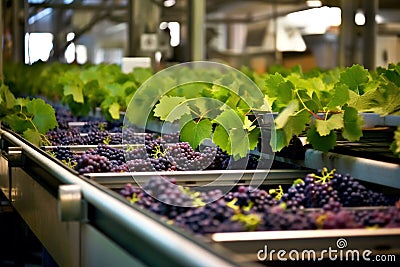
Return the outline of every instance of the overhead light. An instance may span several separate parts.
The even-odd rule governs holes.
[[[171,7],[175,5],[176,4],[176,0],[165,0],[163,3],[164,6],[167,7]]]
[[[365,25],[366,21],[366,18],[363,12],[361,11],[357,11],[357,13],[355,15],[354,21],[356,25],[361,26]],[[375,17],[375,21],[378,25],[379,24],[383,23],[384,20],[382,16],[378,14],[376,14]]]
[[[355,15],[355,24],[359,26],[361,26],[365,24],[365,18],[364,14],[360,11],[358,11]]]
[[[318,0],[307,0],[306,3],[308,7],[320,7],[322,6],[322,2]]]

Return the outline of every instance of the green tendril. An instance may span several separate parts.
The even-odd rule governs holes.
[[[111,135],[108,135],[103,141],[103,142],[105,145],[109,145],[112,138]]]
[[[243,224],[245,229],[249,231],[253,231],[257,229],[258,226],[261,222],[262,221],[259,215],[257,214],[252,213],[248,214],[238,213],[234,215],[231,218],[232,221],[238,221]]]
[[[275,197],[273,197],[277,200],[280,200],[283,195],[284,194],[283,189],[281,185],[278,185],[280,186],[276,189],[270,189],[269,192],[270,195],[275,195]]]
[[[239,211],[240,207],[239,209],[239,206],[236,205],[236,203],[238,199],[236,198],[234,198],[234,199],[227,203],[226,202],[226,206],[236,211]]]
[[[320,182],[324,184],[331,179],[336,171],[336,169],[332,169],[332,170],[328,172],[328,169],[325,167],[324,167],[321,172],[321,176],[314,174],[311,176],[316,179],[316,182]]]
[[[165,157],[166,155],[166,151],[163,151],[161,147],[162,146],[157,145],[159,146],[155,146],[152,151],[152,154],[151,154],[154,158],[158,159],[160,157]]]
[[[140,197],[135,193],[131,196],[130,203],[133,204],[139,201],[140,199]]]
[[[67,160],[63,160],[61,161],[69,167],[69,168],[74,169],[77,164],[77,162],[75,161],[71,161],[71,160],[69,157]]]

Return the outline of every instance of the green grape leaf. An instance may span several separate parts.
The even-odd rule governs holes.
[[[151,70],[152,69],[146,68],[141,68],[137,67],[132,70],[132,75],[133,73],[134,78],[137,82],[139,85],[144,83],[147,79],[151,77],[153,74]]]
[[[200,97],[202,94],[203,90],[209,89],[210,88],[210,84],[201,82],[192,82],[194,83],[189,83],[180,85],[175,88],[168,93],[168,95],[173,96],[177,96],[184,97],[188,99]]]
[[[222,125],[217,125],[213,133],[212,139],[213,143],[220,147],[221,149],[229,154],[231,154],[231,149],[228,132],[226,130]]]
[[[34,115],[32,120],[36,127],[40,133],[45,134],[50,130],[55,128],[58,124],[56,119],[55,112],[52,106],[46,103],[41,99],[33,99],[26,105],[28,114],[29,113]]]
[[[26,107],[26,106],[31,100],[28,98],[17,98],[15,101],[15,106],[20,106],[22,109],[22,107]]]
[[[123,85],[116,83],[109,83],[104,86],[105,90],[109,92],[110,96],[114,96],[121,97],[121,98],[125,96],[125,90],[123,86]]]
[[[292,93],[294,89],[294,87],[293,83],[285,79],[281,74],[277,73],[276,74],[270,75],[268,77],[265,82],[265,87],[264,94],[269,98],[267,99],[271,100],[276,97],[275,101],[279,104],[287,104],[291,101],[292,97]]]
[[[281,111],[275,120],[276,129],[280,129],[284,127],[286,124],[289,118],[289,116],[293,115],[298,109],[298,102],[296,101],[291,101],[283,111]]]
[[[38,132],[33,129],[32,129],[28,128],[30,129],[25,130],[22,135],[27,140],[37,146],[40,146],[41,144],[41,139],[42,135]]]
[[[210,120],[208,119],[203,119],[198,122],[191,120],[184,125],[180,132],[180,139],[187,142],[195,149],[200,145],[203,140],[212,138],[211,137],[212,129],[212,124]]]
[[[350,100],[349,89],[347,85],[343,83],[340,82],[336,83],[333,90],[335,91],[331,97],[331,99],[327,105],[327,108],[330,110],[335,110],[339,108],[337,107],[342,107],[346,102]]]
[[[234,111],[235,110],[229,109],[225,109],[221,114],[217,116],[214,120],[225,127],[228,131],[233,128],[242,129],[243,129],[243,123],[244,117]]]
[[[243,128],[249,131],[251,131],[257,126],[253,124],[253,120],[252,122],[246,115],[244,118],[244,121]]]
[[[288,140],[287,141],[286,134],[283,129],[277,129],[275,133],[276,134],[272,136],[270,143],[272,150],[276,152],[281,150],[285,147],[290,143],[290,139]]]
[[[296,114],[289,116],[287,122],[283,128],[284,131],[286,135],[287,140],[290,141],[293,136],[301,134],[305,129],[307,125],[310,121],[310,115],[308,111],[304,110]]]
[[[208,97],[214,99],[216,99],[220,101],[225,103],[226,101],[229,97],[231,93],[228,89],[222,86],[215,84],[213,84],[210,89],[209,87],[203,89],[202,94],[204,97]]]
[[[10,109],[14,107],[15,102],[15,98],[13,94],[5,84],[4,85],[0,79],[0,105],[1,105],[6,109]]]
[[[112,118],[112,119],[117,120],[120,118],[120,106],[118,102],[115,102],[113,103],[109,106],[108,111]]]
[[[159,102],[154,109],[154,116],[156,117],[160,117],[161,120],[166,120],[167,118],[170,120],[173,118],[169,118],[169,115],[175,108],[177,106],[186,100],[186,98],[182,97],[167,96],[163,96],[160,100]],[[180,116],[186,113],[190,113],[189,109],[187,109],[185,113],[179,114]]]
[[[394,133],[394,137],[393,141],[390,146],[390,150],[392,151],[395,156],[400,157],[400,127],[399,125]]]
[[[276,140],[272,140],[276,143],[274,151],[279,151],[283,148],[289,145],[290,141],[293,136],[301,134],[305,129],[307,125],[310,121],[310,113],[306,110],[302,110],[302,111],[295,113],[290,114],[286,117],[286,121],[284,125],[280,128],[276,127]]]
[[[342,136],[346,139],[350,141],[358,141],[363,134],[362,131],[362,127],[363,123],[362,118],[358,113],[356,109],[352,107],[345,107],[344,110],[344,114],[343,118],[344,122],[344,128],[343,126]]]
[[[349,67],[344,70],[340,73],[340,82],[344,83],[345,84],[349,87],[349,89],[357,93],[362,94],[364,93],[362,86],[369,81],[369,75],[368,70],[357,64],[355,64],[351,67]]]
[[[343,128],[344,124],[343,119],[344,116],[343,113],[339,113],[341,114],[334,114],[331,116],[326,120],[318,120],[318,118],[315,122],[315,125],[318,133],[322,136],[326,136],[330,134],[331,130],[339,129]]]
[[[320,136],[315,126],[312,126],[308,129],[307,134],[307,141],[311,144],[314,149],[319,150],[325,152],[327,152],[335,146],[336,142],[336,134],[333,129],[328,135],[324,136]]]
[[[83,83],[79,80],[75,80],[75,83],[70,84],[72,83],[65,84],[63,88],[63,92],[65,96],[72,95],[74,101],[78,103],[84,103],[83,90]]]
[[[33,126],[31,122],[23,117],[24,116],[19,116],[18,114],[13,113],[6,115],[4,118],[4,122],[5,122],[9,125],[12,130],[18,133],[23,133],[26,129],[33,128]]]
[[[244,157],[248,154],[249,150],[249,141],[245,130],[238,128],[234,128],[230,130],[229,136],[231,145],[232,153],[231,153],[235,160]]]
[[[261,134],[260,128],[254,128],[246,135],[248,135],[249,145],[248,149],[252,150],[257,148]]]

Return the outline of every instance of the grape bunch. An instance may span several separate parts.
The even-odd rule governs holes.
[[[175,218],[174,224],[182,228],[198,234],[206,234],[218,232],[235,231],[244,231],[243,225],[238,222],[230,220],[235,214],[235,210],[227,206],[227,204],[224,199],[218,199],[217,201],[213,202],[201,207],[190,209],[184,213],[181,214]]]
[[[341,203],[346,207],[369,206],[385,206],[391,204],[389,199],[385,195],[381,193],[366,189],[366,187],[360,183],[348,174],[344,175],[337,173],[330,179],[333,188],[337,190]]]
[[[216,148],[212,147],[206,147],[202,152],[194,151],[188,142],[180,142],[175,144],[168,146],[167,153],[167,158],[175,165],[178,170],[201,170],[205,169],[210,165],[213,160],[216,153]]]
[[[186,191],[181,187],[176,187],[176,181],[158,177],[152,177],[144,187],[144,191],[134,187],[129,184],[120,193],[133,203],[159,215],[169,220],[173,220],[174,224],[196,234],[208,234],[218,232],[253,231],[307,230],[314,229],[346,229],[370,227],[380,227],[391,228],[400,226],[400,200],[390,207],[366,208],[362,209],[348,208],[342,206],[339,198],[331,197],[339,194],[329,180],[322,184],[315,175],[307,175],[302,182],[297,181],[283,193],[280,199],[276,198],[264,189],[251,190],[249,186],[239,186],[224,196],[219,189],[208,192],[200,192]],[[294,208],[287,202],[294,201],[293,194],[299,194],[299,203],[308,203],[322,207],[312,209],[302,208]],[[328,187],[328,193],[315,194],[315,189],[325,191]],[[195,200],[201,205],[193,206]],[[287,199],[282,201],[284,194]]]
[[[84,141],[78,129],[74,128],[70,129],[71,128],[64,129],[66,128],[57,128],[55,129],[50,131],[46,134],[46,138],[50,143],[52,146],[73,145],[80,145],[84,144]]]
[[[274,205],[276,206],[267,207],[262,214],[262,225],[260,225],[258,229],[263,231],[292,230],[303,230],[316,229],[315,223],[312,217],[303,210],[297,210],[293,212],[287,210],[280,205]]]
[[[104,131],[98,130],[91,130],[93,131],[89,131],[86,136],[83,137],[84,143],[86,145],[95,145],[109,143],[109,142],[111,139],[112,138],[108,131],[102,130]]]
[[[286,204],[287,208],[301,208],[321,208],[330,201],[339,201],[338,192],[332,187],[331,182],[322,183],[318,182],[314,179],[313,175],[310,174],[305,177],[303,181],[292,186],[282,196],[280,200]]]
[[[223,152],[221,148],[219,147],[217,147],[215,152],[214,159],[211,163],[207,168],[207,169],[212,170],[223,170],[227,169],[229,163],[230,157],[227,153]]]
[[[152,211],[160,215],[165,216],[170,219],[174,218],[181,213],[182,213],[189,209],[193,204],[193,200],[190,195],[186,194],[181,187],[177,186],[175,182],[163,177],[155,177],[149,178],[149,180],[143,188],[146,193],[159,201],[155,202],[151,207],[151,211]]]
[[[98,173],[111,172],[113,168],[113,166],[111,162],[104,156],[88,154],[84,153],[77,158],[77,165],[75,166],[75,170],[77,170],[80,174],[89,173]]]
[[[121,172],[128,171],[128,165],[125,163],[124,152],[122,149],[111,147],[107,145],[101,144],[94,148],[90,148],[76,158],[77,162],[75,168],[80,174],[87,173],[117,172]]]
[[[122,149],[103,144],[99,144],[95,149],[91,148],[86,151],[87,154],[98,155],[106,157],[108,159],[118,165],[122,165],[125,161],[124,150]]]
[[[75,159],[75,154],[72,152],[70,147],[62,146],[57,146],[59,147],[52,148],[50,152],[54,155],[55,158],[62,161],[74,161]]]

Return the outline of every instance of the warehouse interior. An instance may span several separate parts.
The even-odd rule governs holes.
[[[399,61],[399,6],[396,0],[364,1],[310,1],[294,0],[274,1],[270,0],[258,1],[226,1],[220,0],[182,1],[89,1],[42,1],[4,1],[4,60],[10,59],[30,64],[40,59],[44,61],[85,62],[99,63],[106,62],[121,64],[124,56],[150,56],[154,62],[181,62],[193,60],[220,60],[235,66],[250,65],[263,71],[272,63],[284,63],[289,65],[293,57],[301,58],[306,68],[317,67],[328,69],[337,66],[346,66],[356,63],[370,64],[371,67]],[[371,20],[368,16],[375,16],[375,21]],[[373,59],[370,51],[375,51]],[[197,27],[200,23],[204,27]]]
[[[126,75],[136,67],[152,70],[150,75],[185,62],[216,62],[241,70],[248,70],[255,82],[269,78],[269,70],[282,68],[296,75],[314,71],[331,73],[320,80],[328,80],[344,69],[357,65],[363,66],[365,72],[377,70],[395,75],[386,77],[397,91],[400,87],[400,69],[396,63],[400,62],[400,1],[395,0],[86,0],[0,0],[0,85],[9,78],[12,63],[31,67],[58,63],[80,67],[84,76],[91,66],[118,65]],[[354,247],[367,250],[370,243],[376,251],[396,256],[396,262],[400,259],[400,226],[375,232],[377,224],[345,233],[346,229],[321,230],[320,235],[308,230],[301,232],[275,230],[270,236],[267,230],[253,236],[244,231],[237,235],[222,232],[206,235],[194,235],[171,226],[172,220],[161,220],[153,214],[140,208],[126,208],[135,201],[124,199],[117,193],[130,178],[119,172],[115,181],[105,174],[81,174],[78,169],[71,170],[54,161],[44,152],[45,145],[37,147],[7,128],[6,115],[0,107],[0,123],[6,122],[0,129],[0,257],[0,266],[10,267],[107,266],[204,266],[211,263],[225,266],[260,266],[266,262],[254,259],[260,250],[267,255],[265,240],[280,248],[298,247],[307,250],[307,241],[319,248],[343,236]],[[274,171],[268,172],[276,186],[282,184],[287,188],[299,178],[314,170],[324,179],[333,175],[321,167],[325,165],[360,179],[364,185],[395,198],[399,196],[400,184],[397,176],[400,172],[399,152],[396,156],[387,154],[394,138],[400,138],[399,106],[395,106],[390,114],[373,114],[378,108],[357,113],[364,121],[351,122],[363,124],[361,141],[343,140],[342,129],[332,127],[325,136],[338,129],[338,146],[328,152],[310,148],[304,129],[300,140],[293,133],[289,151],[275,152]],[[307,109],[312,115],[312,120],[307,126],[332,115],[347,116],[342,113],[348,108],[347,103],[331,112],[324,109],[315,111],[308,109],[296,90],[300,101],[294,116]],[[185,186],[197,186],[209,174],[191,172],[184,179]],[[370,82],[364,91],[376,89],[379,83],[374,72],[367,78]],[[268,266],[297,266],[295,262],[280,262],[266,259]],[[11,89],[28,69],[23,68],[8,85]],[[273,120],[291,103],[285,103],[279,112],[267,112]],[[278,78],[287,83],[295,81],[283,72]],[[51,102],[53,106],[66,105],[65,97]],[[394,213],[400,224],[399,201],[392,205],[398,209]],[[27,99],[37,97],[26,91],[20,94]],[[26,80],[19,81],[30,86],[31,73],[26,75]],[[367,121],[367,115],[377,115],[374,122]],[[338,262],[322,261],[328,266],[336,266]],[[83,126],[75,116],[72,125]],[[0,102],[8,97],[7,93],[0,93]],[[70,72],[56,69],[59,76]],[[304,265],[318,266],[315,262],[303,262]],[[244,185],[249,185],[249,178],[246,172]],[[78,189],[65,187],[70,184],[79,185]],[[266,100],[276,101],[280,96],[276,95]],[[390,91],[388,98],[400,96]],[[84,145],[79,144],[76,149],[81,153]],[[22,109],[24,100],[16,100]],[[316,101],[313,93],[307,100]],[[321,86],[318,79],[313,86]],[[346,101],[354,97],[351,92]],[[118,116],[118,122],[125,121]]]

